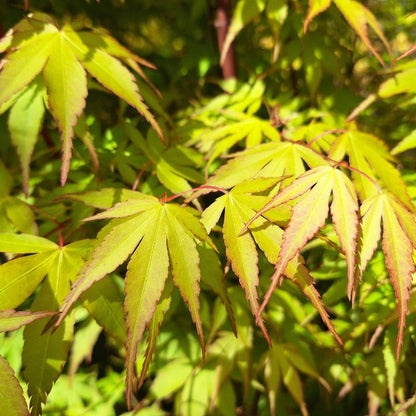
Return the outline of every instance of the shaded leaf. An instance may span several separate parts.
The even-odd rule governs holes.
[[[4,358],[0,356],[0,378],[2,381],[0,384],[0,405],[2,412],[5,416],[29,416],[29,413],[25,399],[23,395],[23,391],[12,369]]]

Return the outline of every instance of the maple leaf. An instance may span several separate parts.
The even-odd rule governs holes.
[[[409,293],[412,283],[412,274],[416,271],[412,255],[416,245],[416,222],[413,214],[393,194],[386,192],[374,196],[364,201],[360,209],[362,217],[361,230],[362,238],[358,264],[359,279],[376,249],[381,236],[381,221],[383,225],[382,247],[385,257],[385,261],[398,303],[398,313],[399,317],[396,350],[396,362],[399,358],[404,332],[408,301],[410,297]]]
[[[202,221],[209,232],[218,221],[223,210],[225,210],[223,230],[227,256],[231,263],[234,273],[239,277],[240,283],[246,293],[246,297],[250,304],[253,315],[259,317],[261,313],[259,308],[257,291],[258,281],[257,254],[254,241],[258,245],[272,264],[276,263],[278,259],[283,230],[277,225],[260,218],[250,221],[254,214],[269,200],[270,204],[270,197],[254,194],[272,188],[279,180],[274,178],[257,178],[235,186],[231,191],[220,197],[203,212]],[[343,344],[332,324],[326,311],[321,302],[317,293],[312,284],[313,280],[303,263],[303,259],[295,253],[291,259],[287,262],[283,270],[301,289],[311,300],[324,321],[339,343]],[[266,338],[270,342],[266,329],[262,320],[256,320]],[[245,224],[252,225],[249,229],[250,233],[241,234],[241,230],[245,228]],[[289,215],[284,208],[281,213],[281,219]],[[268,217],[276,220],[276,214]],[[334,186],[338,191],[337,182]]]
[[[75,31],[69,23],[59,28],[53,19],[43,13],[33,13],[15,26],[11,31],[7,40],[2,46],[7,53],[3,60],[0,75],[0,112],[4,112],[10,105],[18,106],[11,114],[11,118],[9,123],[12,127],[27,114],[35,113],[36,124],[27,125],[28,135],[27,143],[14,132],[12,139],[18,148],[24,170],[25,180],[24,185],[27,192],[28,165],[43,115],[42,103],[43,89],[24,91],[42,71],[49,108],[59,127],[62,143],[62,153],[61,184],[66,182],[72,150],[72,139],[77,121],[84,108],[87,95],[87,72],[99,81],[103,86],[128,103],[147,119],[163,141],[163,132],[143,101],[133,75],[116,57],[125,60],[132,67],[140,72],[138,63],[146,62],[129,52],[108,35],[91,28]],[[29,108],[21,108],[34,93],[36,100]],[[24,128],[26,124],[21,124],[20,131]]]
[[[53,334],[49,333],[43,334],[44,328],[49,316],[56,313],[47,311],[58,307],[70,290],[70,280],[74,279],[84,262],[83,258],[90,246],[90,240],[83,240],[61,247],[42,237],[24,234],[14,235],[10,233],[0,233],[0,250],[12,253],[38,253],[33,255],[17,258],[0,266],[0,274],[6,278],[0,278],[0,309],[5,309],[17,307],[30,296],[41,282],[47,276],[36,295],[31,306],[31,313],[25,312],[18,312],[11,314],[6,311],[0,314],[4,325],[26,325],[24,332],[24,343],[22,359],[25,368],[24,376],[28,384],[28,392],[30,399],[32,416],[41,414],[41,407],[54,383],[59,376],[65,363],[73,333],[74,319],[73,315],[66,319],[60,330]]]
[[[306,146],[299,143],[289,142],[270,142],[272,143],[261,144],[252,148],[239,152],[233,154],[233,158],[223,166],[217,170],[213,176],[209,178],[206,184],[212,186],[216,186],[227,189],[232,187],[251,178],[261,177],[266,178],[287,176],[290,178],[282,182],[283,186],[288,184],[295,178],[305,172],[305,163],[310,167],[315,167],[321,165],[329,165],[323,156]],[[244,165],[244,169],[240,168]]]
[[[391,58],[392,55],[389,43],[384,35],[381,25],[371,11],[362,4],[354,0],[333,0],[333,1],[349,24],[367,47],[384,67],[385,64],[381,57],[373,45],[368,34],[367,26],[370,26],[385,46]],[[308,12],[304,22],[304,32],[306,33],[310,22],[318,15],[330,7],[332,0],[308,0],[309,7]]]
[[[258,212],[246,225],[243,230],[247,229],[256,220],[269,210],[282,204],[300,197],[294,204],[292,216],[283,236],[283,241],[270,286],[265,296],[262,304],[258,312],[258,318],[263,311],[289,263],[325,223],[329,210],[329,198],[332,193],[331,212],[336,232],[340,241],[342,249],[345,255],[348,269],[348,296],[353,299],[355,267],[355,258],[356,238],[358,230],[358,204],[354,188],[348,177],[339,170],[330,166],[320,166],[306,172],[285,188]]]
[[[348,154],[349,165],[356,170],[352,170],[352,178],[361,200],[362,201],[378,193],[378,187],[373,185],[379,180],[407,206],[408,209],[415,210],[409,195],[407,187],[398,170],[391,164],[395,162],[395,158],[390,153],[386,145],[379,139],[373,135],[355,130],[351,130],[335,138],[328,155],[335,160],[340,161]]]
[[[194,211],[144,194],[136,193],[140,198],[120,202],[109,209],[86,220],[112,219],[108,225],[104,227],[98,237],[99,242],[89,261],[69,294],[60,307],[61,314],[54,324],[58,327],[77,299],[96,282],[100,280],[113,271],[131,255],[131,259],[128,263],[124,289],[126,294],[124,305],[127,330],[126,351],[126,399],[130,407],[138,344],[146,328],[150,325],[151,337],[147,354],[151,355],[158,326],[164,314],[165,306],[156,306],[165,300],[161,298],[170,269],[175,284],[179,289],[194,322],[200,339],[203,356],[206,352],[201,318],[199,314],[199,283],[201,276],[199,265],[199,254],[196,246],[198,242],[204,241],[212,247],[215,247],[202,225],[194,215]],[[139,381],[142,382],[145,373],[142,373]]]
[[[16,377],[13,370],[5,359],[0,355],[0,377],[2,381],[0,384],[0,404],[2,411],[5,415],[16,415],[29,416],[29,412],[27,406],[23,393],[22,387]]]

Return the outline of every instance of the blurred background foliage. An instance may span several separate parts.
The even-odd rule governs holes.
[[[207,168],[211,172],[225,161],[220,157],[257,141],[244,136],[222,145],[205,130],[239,121],[241,113],[272,122],[284,138],[309,141],[331,129],[342,128],[345,118],[395,70],[395,65],[379,38],[370,31],[369,38],[386,63],[383,68],[333,5],[311,22],[306,35],[302,27],[309,6],[305,0],[275,0],[268,13],[260,13],[245,25],[234,41],[239,80],[222,80],[215,26],[215,2],[211,0],[30,0],[29,8],[49,13],[57,19],[89,19],[94,27],[103,27],[132,51],[156,65],[157,70],[145,69],[146,74],[161,93],[161,97],[141,83],[142,93],[168,132],[170,147],[164,148],[131,109],[95,86],[88,98],[84,121],[97,149],[100,165],[98,173],[92,168],[86,148],[76,141],[68,184],[61,188],[56,185],[59,181],[59,137],[53,119],[47,116],[42,140],[37,143],[31,166],[29,203],[37,206],[33,214],[22,201],[19,161],[7,133],[7,115],[0,116],[1,230],[37,231],[43,236],[53,235],[55,225],[64,226],[64,240],[71,241],[97,234],[97,224],[80,222],[94,211],[80,200],[58,199],[62,195],[107,187],[134,187],[160,197],[164,192],[180,192],[203,183]],[[399,364],[394,359],[397,320],[396,303],[381,253],[375,256],[366,270],[355,308],[347,301],[345,260],[336,248],[334,233],[328,224],[324,239],[314,239],[302,253],[345,346],[340,348],[322,324],[317,313],[297,287],[287,280],[273,296],[266,318],[274,341],[271,350],[256,328],[243,293],[231,271],[226,280],[233,306],[239,338],[235,338],[224,305],[206,285],[201,293],[201,313],[208,340],[207,361],[200,362],[199,343],[185,307],[175,294],[161,330],[149,375],[137,397],[138,416],[174,415],[291,415],[306,414],[324,416],[416,414],[412,398],[416,388],[416,291],[412,290],[403,351]],[[69,361],[47,400],[44,415],[128,415],[124,398],[123,344],[103,331],[80,305],[76,311],[76,333]],[[416,105],[414,91],[375,101],[355,121],[361,129],[381,138],[391,148],[415,131]],[[361,1],[374,13],[390,43],[393,60],[416,44],[415,2],[408,0]],[[0,354],[7,359],[17,375],[21,373],[22,330],[0,335]],[[3,34],[23,17],[24,5],[21,0],[0,0],[0,21]],[[415,153],[412,144],[398,159],[412,199],[416,198]],[[265,292],[273,267],[260,255],[260,294]],[[137,124],[140,139],[126,135],[123,123]],[[122,267],[112,278],[122,295]],[[149,165],[143,142],[152,147],[153,164]],[[221,234],[214,231],[213,237],[218,247],[223,247]],[[397,414],[402,402],[407,409]],[[412,56],[403,62],[413,65]]]

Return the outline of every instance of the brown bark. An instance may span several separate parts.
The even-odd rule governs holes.
[[[220,55],[221,57],[224,46],[224,43],[228,32],[230,20],[231,10],[231,0],[217,0],[216,13],[214,25],[216,29],[218,43]],[[222,74],[224,79],[232,78],[236,78],[237,74],[235,58],[235,53],[234,49],[233,44],[231,44],[223,61],[221,64]]]

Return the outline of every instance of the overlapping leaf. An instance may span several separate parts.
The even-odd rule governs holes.
[[[381,25],[371,11],[365,7],[362,3],[354,0],[333,0],[333,1],[344,16],[347,21],[363,42],[379,61],[384,66],[384,62],[380,55],[372,43],[368,34],[368,26],[372,28],[378,37],[383,43],[391,56],[390,46],[383,32]],[[308,0],[309,6],[307,15],[304,22],[304,31],[306,32],[309,24],[313,18],[327,9],[331,5],[332,0]]]
[[[278,180],[271,178],[258,178],[236,186],[228,193],[220,197],[209,207],[203,213],[202,220],[209,232],[218,221],[223,210],[225,210],[223,230],[227,256],[235,273],[239,278],[254,315],[258,317],[261,313],[258,302],[257,288],[258,284],[257,252],[255,246],[255,241],[271,263],[276,263],[278,259],[283,232],[279,226],[268,222],[262,218],[256,218],[250,228],[250,232],[239,235],[241,231],[254,215],[270,198],[254,194],[268,189],[274,186]],[[325,310],[313,285],[313,280],[303,263],[303,259],[297,255],[299,250],[284,265],[283,272],[299,286],[305,294],[309,297],[330,330],[341,344],[343,343],[337,334]],[[263,323],[261,319],[257,321],[266,337],[268,336]],[[282,219],[288,214],[286,209],[282,209]],[[334,187],[339,193],[337,179]],[[327,172],[332,168],[323,168]],[[348,250],[350,257],[352,250]]]
[[[11,32],[11,37],[4,46],[8,47],[8,52],[2,62],[2,69],[0,73],[0,108],[3,112],[10,106],[19,94],[23,94],[14,105],[19,105],[11,114],[11,128],[24,111],[33,113],[31,119],[37,122],[33,124],[27,123],[28,136],[27,143],[15,134],[14,140],[17,144],[24,168],[26,189],[29,160],[33,148],[34,138],[39,130],[39,124],[43,115],[43,109],[39,100],[42,96],[41,92],[35,92],[36,101],[30,108],[22,109],[21,104],[32,92],[24,93],[25,89],[42,71],[47,94],[49,107],[59,127],[61,134],[63,154],[61,174],[61,183],[65,183],[68,176],[74,130],[78,118],[83,111],[87,94],[87,72],[99,81],[103,86],[128,103],[144,116],[163,140],[163,135],[161,129],[140,96],[133,74],[114,56],[124,59],[128,64],[141,72],[138,64],[144,62],[137,56],[129,52],[108,35],[93,30],[75,31],[68,23],[61,29],[46,15],[35,13],[16,25]],[[26,125],[22,124],[19,128],[23,129]]]
[[[361,223],[362,233],[361,249],[359,255],[358,272],[360,277],[373,254],[381,237],[381,221],[383,225],[382,247],[385,257],[386,265],[390,275],[390,279],[395,291],[398,304],[398,312],[399,316],[396,352],[396,360],[398,360],[403,339],[410,290],[412,283],[412,275],[415,270],[414,262],[412,256],[413,252],[416,247],[416,222],[413,214],[391,193],[382,193],[365,200],[361,207],[362,225]]]
[[[207,153],[208,161],[206,167],[207,170],[211,163],[219,156],[226,153],[236,144],[245,139],[245,147],[250,148],[263,142],[264,138],[274,141],[280,141],[280,135],[277,129],[271,125],[270,120],[264,120],[256,116],[233,112],[229,113],[225,112],[223,115],[227,116],[225,124],[215,128],[209,127],[207,131],[203,132],[199,138],[201,144],[211,150]]]
[[[283,241],[274,273],[272,277],[272,282],[266,294],[258,314],[263,311],[277,285],[290,262],[325,223],[329,210],[329,198],[332,193],[331,212],[336,232],[340,241],[342,249],[346,258],[348,270],[348,297],[353,297],[355,265],[355,252],[358,227],[358,205],[355,191],[348,177],[338,169],[328,166],[321,166],[308,171],[295,180],[292,184],[285,188],[252,218],[246,227],[269,210],[282,204],[300,197],[295,204],[290,222],[283,236]]]
[[[321,165],[327,165],[328,163],[321,155],[310,148],[299,143],[287,142],[272,142],[270,143],[262,144],[238,153],[233,154],[233,159],[217,170],[213,176],[207,181],[207,185],[212,185],[227,189],[232,187],[251,178],[258,177],[277,177],[288,176],[289,178],[283,184],[287,184],[300,175],[305,172],[305,163],[311,167],[315,167]]]
[[[0,387],[0,406],[4,415],[14,415],[29,416],[29,413],[22,389],[12,369],[4,358],[0,356],[0,376],[1,380]]]
[[[24,333],[25,342],[23,352],[23,362],[25,366],[25,378],[28,383],[28,391],[30,398],[32,416],[41,414],[41,407],[54,382],[59,376],[66,359],[72,337],[74,321],[68,318],[57,333],[42,333],[49,316],[54,313],[70,289],[70,281],[74,279],[84,261],[83,258],[90,245],[89,241],[79,241],[64,247],[59,247],[49,240],[31,235],[15,235],[8,233],[0,233],[0,250],[12,253],[38,253],[29,256],[17,258],[0,266],[0,274],[5,277],[0,281],[0,310],[18,306],[31,295],[47,274],[46,278],[36,295],[31,307],[32,312],[18,312],[11,315],[7,310],[1,313],[5,325],[14,325],[14,329],[19,325],[26,325]]]
[[[204,181],[203,177],[194,167],[195,163],[190,157],[192,153],[191,149],[186,149],[178,145],[174,147],[165,147],[159,141],[155,141],[151,130],[146,140],[137,129],[127,122],[124,126],[126,133],[135,146],[141,150],[152,164],[152,169],[162,184],[173,193],[179,193],[193,189],[189,182],[200,184]],[[200,158],[199,154],[197,157]]]
[[[348,157],[350,166],[357,170],[352,172],[353,181],[361,200],[362,201],[377,194],[378,188],[373,184],[379,180],[385,185],[387,189],[396,195],[410,210],[414,210],[413,204],[410,199],[406,185],[398,170],[391,164],[395,162],[394,157],[390,154],[385,144],[379,139],[373,135],[355,130],[351,130],[336,137],[330,150],[329,155],[332,159],[339,161],[343,159],[346,154]]]
[[[93,253],[90,261],[82,272],[79,279],[61,306],[61,315],[57,321],[56,326],[60,324],[74,303],[88,288],[114,270],[132,254],[128,264],[125,282],[125,310],[127,331],[126,352],[127,384],[126,396],[129,406],[133,389],[134,370],[138,344],[152,319],[166,283],[170,269],[175,284],[179,289],[188,307],[198,332],[204,353],[204,339],[199,311],[199,283],[201,275],[199,267],[199,256],[196,246],[197,242],[204,241],[213,246],[213,244],[199,220],[187,209],[144,195],[142,199],[131,199],[117,204],[108,210],[89,218],[89,220],[111,218],[113,219],[102,231],[99,236],[99,244]],[[149,355],[153,350],[149,348]],[[163,316],[163,307],[160,312]]]

